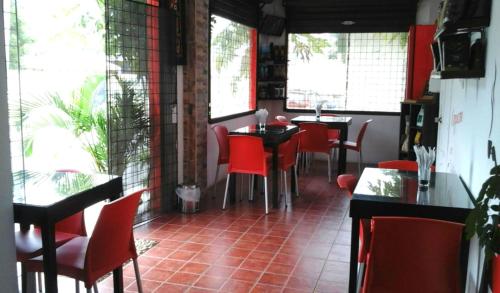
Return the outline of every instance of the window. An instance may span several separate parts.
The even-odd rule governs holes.
[[[211,37],[210,76],[210,93],[209,116],[211,120],[219,120],[226,117],[249,112],[256,109],[256,29],[235,22],[216,15],[212,15]]]
[[[322,34],[289,34],[287,101],[286,106],[288,110],[298,110],[313,109],[318,102],[324,102],[323,110],[346,111],[400,112],[400,102],[404,99],[406,80],[407,46],[407,33],[324,33]]]
[[[176,124],[172,122],[171,111],[167,106],[175,106],[176,96],[176,73],[174,65],[161,63],[159,57],[172,52],[160,43],[160,38],[173,39],[173,31],[162,26],[170,23],[174,11],[160,10],[159,2],[154,0],[111,0],[103,1],[55,0],[49,1],[9,0],[3,2],[6,33],[7,78],[12,170],[15,176],[28,174],[25,170],[38,171],[71,170],[84,173],[109,173],[122,177],[125,195],[143,187],[149,190],[143,193],[136,220],[143,221],[153,217],[173,203],[166,201],[165,194],[174,194],[177,176]],[[86,177],[75,176],[70,186],[84,184]]]

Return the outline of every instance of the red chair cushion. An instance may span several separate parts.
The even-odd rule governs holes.
[[[24,261],[30,258],[40,255],[42,252],[42,242],[41,231],[38,227],[27,231],[16,231],[15,235],[16,253],[17,261]],[[60,232],[55,232],[55,242],[57,247],[69,241],[74,238],[80,235],[75,234]]]

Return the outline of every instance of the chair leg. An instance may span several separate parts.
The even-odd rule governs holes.
[[[361,171],[362,157],[362,153],[360,149],[359,154],[358,169],[358,177],[361,176]]]
[[[93,289],[94,293],[98,293],[98,288],[95,282],[93,285]],[[139,292],[142,292],[140,289]]]
[[[225,209],[226,207],[226,205],[228,190],[230,178],[230,174],[228,172],[227,177],[225,191],[224,196],[223,205],[222,209]]]
[[[36,276],[37,278],[38,288],[38,292],[41,293],[43,292],[43,287],[42,278],[43,280],[41,272],[37,272]]]
[[[212,198],[215,199],[217,195],[217,182],[218,176],[220,165],[218,164],[216,168],[216,172],[214,182],[214,192]]]
[[[92,293],[92,289],[90,288],[86,288],[86,292],[88,293]]]
[[[297,169],[297,165],[295,165],[294,170],[295,182],[295,186],[296,196],[299,197],[299,187],[298,182]]]
[[[267,215],[269,213],[268,208],[268,190],[267,181],[267,177],[264,177],[264,181],[265,195],[265,209]]]
[[[329,153],[328,156],[328,182],[331,183],[331,157]]]
[[[133,261],[134,268],[136,280],[138,291],[140,293],[142,293],[143,292],[142,283],[140,275],[140,272],[138,264],[137,258],[134,258]]]
[[[284,179],[284,187],[285,195],[284,193],[285,201],[285,209],[287,206],[288,191],[287,188],[287,175],[286,177],[287,172],[285,171],[283,171]]]
[[[255,179],[255,175],[251,175],[251,179],[250,190],[249,197],[252,202],[254,199],[254,189]]]
[[[80,293],[80,285],[78,280],[76,278],[75,281],[75,291],[76,293]]]

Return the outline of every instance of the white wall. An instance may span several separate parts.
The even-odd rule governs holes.
[[[5,47],[3,9],[3,0],[0,0],[0,49],[0,79],[0,234],[2,238],[0,242],[0,263],[3,267],[0,271],[0,291],[5,292],[18,292],[16,274],[15,251],[12,199],[12,176],[10,166],[11,165],[10,158],[9,132],[8,125],[7,87]]]
[[[492,21],[487,33],[486,77],[479,79],[466,79],[442,80],[441,85],[440,113],[443,122],[439,125],[438,143],[437,170],[457,173],[462,177],[474,195],[477,196],[483,182],[488,176],[489,171],[493,164],[487,157],[487,141],[490,137],[497,149],[498,156],[500,157],[500,52],[500,1],[492,1]],[[469,292],[474,292],[474,287],[478,279],[478,250],[477,242],[472,242],[471,247],[471,254],[469,260]],[[462,112],[462,122],[453,124],[453,116],[458,117]],[[489,137],[490,123],[493,117],[493,128]],[[495,80],[495,66],[497,73],[496,87],[493,87]]]

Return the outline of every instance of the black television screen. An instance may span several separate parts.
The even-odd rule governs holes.
[[[260,24],[259,31],[260,33],[270,35],[276,36],[280,36],[283,32],[285,25],[285,18],[280,17],[272,15],[265,15],[262,20]]]

